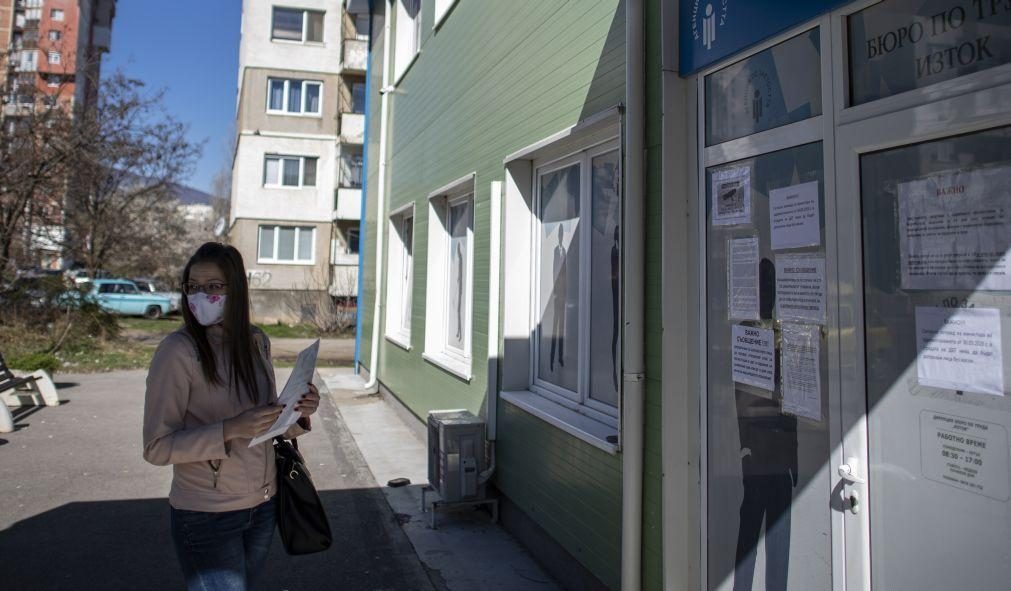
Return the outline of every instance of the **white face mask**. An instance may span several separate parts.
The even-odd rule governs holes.
[[[203,293],[197,293],[187,297],[188,305],[190,310],[201,325],[206,326],[210,326],[218,324],[222,321],[224,315],[225,295],[210,295]]]

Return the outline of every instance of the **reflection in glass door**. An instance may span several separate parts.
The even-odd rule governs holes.
[[[709,168],[706,172],[707,200],[707,341],[708,577],[710,590],[830,590],[832,583],[831,525],[828,500],[830,438],[828,388],[828,347],[825,336],[827,300],[823,144],[815,142]]]

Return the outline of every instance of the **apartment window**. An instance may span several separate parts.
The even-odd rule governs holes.
[[[390,216],[389,223],[390,233],[388,266],[386,330],[386,339],[406,349],[410,349],[411,329],[413,277],[414,213],[412,204]]]
[[[61,80],[60,76],[54,75],[47,75],[46,78],[47,86],[51,88],[56,88],[60,86]]]
[[[268,99],[267,111],[271,113],[284,114],[296,114],[319,115],[321,111],[321,107],[323,87],[322,82],[292,79],[268,78]]]
[[[474,175],[470,175],[429,196],[429,218],[425,344],[424,359],[468,381],[471,377],[471,319],[473,251],[473,207]]]
[[[609,453],[616,453],[619,432],[622,383],[623,278],[622,271],[622,214],[623,204],[618,110],[614,109],[591,117],[568,130],[563,139],[548,143],[539,142],[508,157],[506,164],[503,237],[504,275],[503,335],[506,345],[500,362],[502,399]]]
[[[61,56],[60,52],[50,51],[48,54],[48,60],[49,64],[61,64]]]
[[[354,18],[355,33],[357,40],[368,40],[370,31],[370,14],[356,14]]]
[[[421,30],[421,0],[397,0],[395,44],[395,73],[398,80],[412,63],[420,48]]]
[[[50,9],[50,16],[51,20],[56,21],[64,21],[64,10],[60,9]]]
[[[340,181],[340,186],[344,188],[359,188],[362,186],[363,164],[363,154],[346,154],[342,156],[340,163],[341,170]]]
[[[259,228],[258,263],[277,263],[314,264],[315,228],[311,227],[268,225],[261,225]]]
[[[352,228],[347,231],[347,254],[359,254],[360,250],[360,231],[356,228]]]
[[[272,39],[286,41],[323,43],[323,28],[324,12],[289,8],[273,7]]]
[[[281,187],[296,188],[312,186],[316,186],[317,163],[319,159],[315,157],[297,156],[265,155],[264,186],[269,187]]]
[[[362,114],[365,112],[366,96],[366,83],[352,83],[352,113],[357,113]]]
[[[48,31],[48,40],[50,41],[56,42],[61,40],[62,36],[61,31],[57,30],[52,30]]]

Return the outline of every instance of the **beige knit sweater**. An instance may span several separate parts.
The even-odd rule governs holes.
[[[268,441],[250,448],[248,439],[234,439],[226,444],[223,435],[223,422],[245,410],[278,399],[269,352],[269,339],[257,328],[254,335],[264,354],[269,371],[257,377],[261,400],[255,403],[249,400],[243,390],[239,396],[227,382],[230,374],[223,330],[216,326],[208,329],[208,337],[214,350],[219,374],[227,381],[224,385],[212,385],[203,375],[194,342],[182,328],[166,337],[154,355],[147,379],[143,426],[144,458],[155,466],[173,465],[173,477],[169,498],[170,504],[177,509],[218,512],[251,508],[271,498],[275,492],[275,468],[272,442]],[[285,434],[286,438],[296,437],[306,430],[295,424]]]

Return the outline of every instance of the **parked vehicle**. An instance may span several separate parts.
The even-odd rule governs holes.
[[[143,316],[149,319],[157,319],[171,312],[171,301],[168,297],[148,292],[142,292],[134,282],[121,279],[96,279],[90,283],[90,288],[83,295],[87,300],[96,302],[100,307],[114,314]],[[77,291],[72,291],[65,294],[67,300],[74,301],[82,297]]]
[[[171,301],[171,313],[179,312],[181,303],[182,296],[181,292],[171,290],[159,282],[155,280],[147,278],[134,278],[132,280],[142,292],[149,293],[166,297]]]

